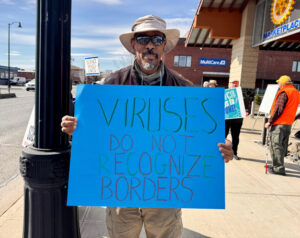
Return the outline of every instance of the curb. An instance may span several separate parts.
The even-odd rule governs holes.
[[[9,98],[15,98],[16,96],[16,94],[14,93],[9,93],[11,94],[5,93],[7,94],[0,94],[0,99]]]

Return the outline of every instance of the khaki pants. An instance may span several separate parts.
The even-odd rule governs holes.
[[[139,238],[143,223],[147,238],[180,238],[182,235],[182,229],[183,229],[181,217],[181,209],[167,208],[128,208],[112,207],[108,207],[106,211],[106,223],[108,231],[110,238]]]

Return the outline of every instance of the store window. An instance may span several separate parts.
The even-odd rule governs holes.
[[[192,57],[190,56],[174,56],[174,66],[177,67],[191,67],[191,65]]]
[[[300,72],[300,61],[293,61],[292,72]]]

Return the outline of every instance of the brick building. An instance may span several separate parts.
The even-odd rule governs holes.
[[[35,79],[35,72],[33,71],[19,70],[17,74],[18,77],[25,77],[27,81],[34,79]]]
[[[202,85],[204,81],[211,79],[217,80],[219,85],[226,87],[228,86],[231,61],[232,52],[232,48],[194,47],[185,47],[185,38],[181,38],[175,48],[164,57],[164,61],[167,66],[181,74],[188,79],[192,81],[197,85]],[[259,50],[258,55],[258,62],[257,67],[255,88],[266,88],[267,84],[272,83],[274,84],[276,79],[280,76],[286,74],[291,76],[295,83],[300,84],[300,52],[272,51],[268,50]],[[200,59],[213,60],[217,66],[207,65],[201,65]],[[221,64],[217,63],[223,60],[225,63]],[[205,63],[209,64],[209,62],[203,62]]]
[[[176,49],[167,56],[165,60],[168,66],[178,71],[199,85],[204,80],[212,78],[218,80],[219,85],[228,86],[229,82],[233,83],[242,87],[244,98],[247,97],[251,102],[255,94],[256,88],[266,88],[268,83],[274,83],[277,78],[283,74],[287,74],[291,76],[294,82],[300,84],[300,0],[293,0],[283,1],[282,4],[275,4],[273,0],[200,0],[192,23],[189,31],[186,36],[186,40],[182,39]]]
[[[191,47],[185,47],[185,38],[180,38],[178,43],[176,47],[170,52],[164,56],[164,61],[166,66],[176,71],[197,85],[202,85],[203,81],[210,79],[216,79],[219,85],[225,86],[228,82],[230,68],[231,48],[213,48],[203,47],[205,48],[197,47],[199,48]],[[227,59],[225,60],[227,61],[226,65],[220,66],[209,66],[199,65],[199,59],[201,58]],[[181,58],[186,57],[186,62]],[[176,62],[179,57],[178,63]]]

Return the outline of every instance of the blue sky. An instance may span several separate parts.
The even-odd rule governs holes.
[[[83,67],[85,57],[98,56],[99,58],[101,71],[110,70],[116,70],[127,65],[131,56],[119,42],[119,34],[130,31],[133,22],[139,17],[151,14],[160,16],[166,20],[168,28],[176,28],[180,30],[182,37],[189,29],[200,0],[106,0],[72,0],[72,31],[71,48],[73,63],[76,66]],[[0,18],[0,65],[7,65],[8,23],[17,21],[21,21],[23,28],[18,28],[18,24],[11,25],[11,66],[23,68],[29,70],[33,70],[35,66],[35,52],[36,0],[0,0],[1,11]]]

